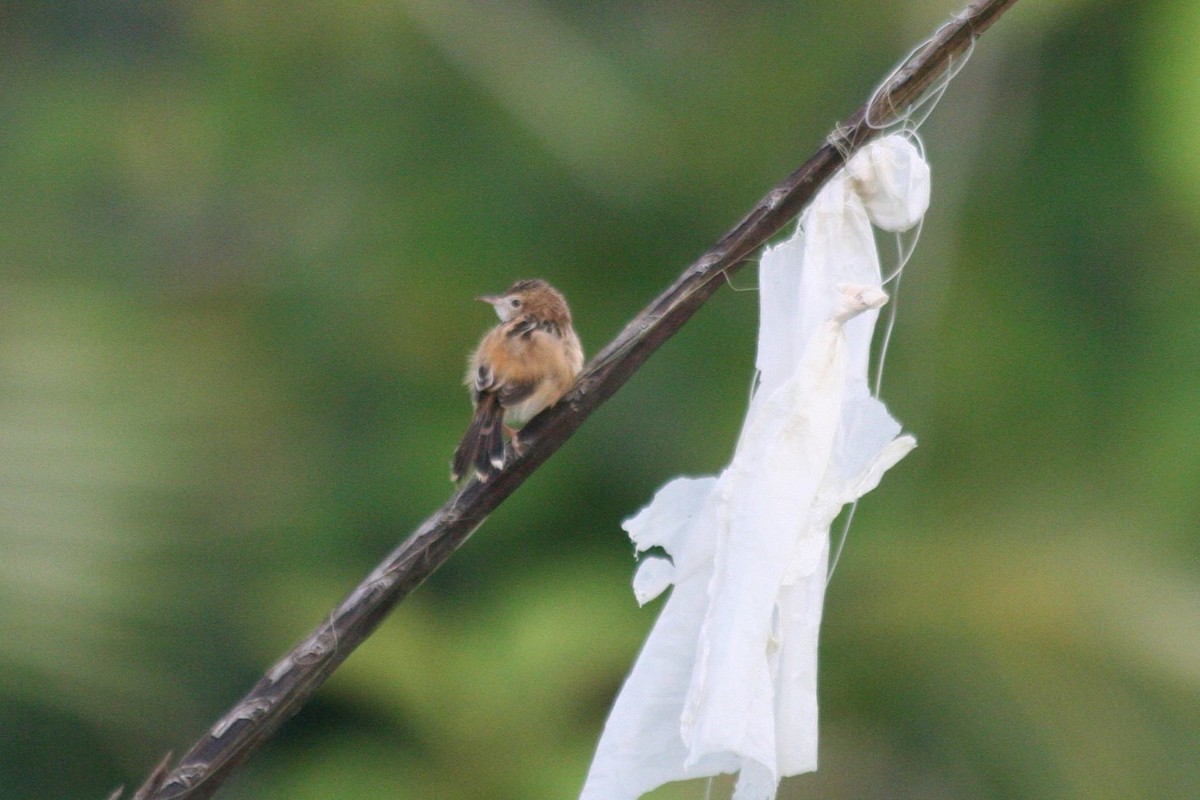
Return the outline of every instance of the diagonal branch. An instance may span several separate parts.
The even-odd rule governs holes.
[[[168,773],[169,755],[135,795],[150,800],[210,798],[234,769],[252,755],[286,719],[290,718],[400,601],[452,555],[497,506],[560,447],[600,405],[612,396],[663,342],[670,338],[745,260],[796,215],[854,151],[902,116],[903,111],[931,89],[972,45],[1017,0],[976,0],[911,56],[864,106],[848,118],[811,158],[767,194],[748,215],[693,264],[596,356],[564,399],[530,423],[523,434],[524,452],[485,484],[472,480],[453,494],[447,502],[381,562],[309,636],[285,655],[244,697],[188,750]]]

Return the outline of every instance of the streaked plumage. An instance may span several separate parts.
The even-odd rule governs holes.
[[[503,428],[507,428],[516,450],[521,448],[515,430],[561,398],[573,383],[583,364],[583,354],[580,342],[572,326],[570,311],[562,294],[541,279],[518,281],[501,295],[478,298],[493,306],[502,322],[487,333],[470,358],[465,383],[471,389],[475,410],[472,420],[453,457],[451,474],[454,481],[465,478],[473,469],[484,482],[505,464]]]

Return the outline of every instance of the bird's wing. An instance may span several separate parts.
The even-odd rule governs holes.
[[[550,320],[540,319],[528,315],[513,320],[507,323],[505,334],[506,338],[513,339],[519,338],[529,342],[536,333],[545,333],[557,338],[562,338],[562,329],[558,323]]]
[[[531,396],[537,387],[537,381],[533,380],[526,381],[508,381],[497,387],[496,392],[499,398],[501,405],[507,408],[518,404]]]
[[[519,403],[531,396],[536,389],[538,381],[535,377],[525,378],[502,374],[489,365],[481,364],[477,368],[474,380],[475,399],[477,403],[486,394],[495,394],[503,407],[510,407]]]

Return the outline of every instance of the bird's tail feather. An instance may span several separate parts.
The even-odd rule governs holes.
[[[493,474],[504,466],[505,460],[504,444],[502,432],[503,410],[496,395],[489,392],[480,397],[470,424],[453,456],[451,474],[452,480],[457,481],[468,475],[472,468],[477,472],[480,480],[485,481]]]

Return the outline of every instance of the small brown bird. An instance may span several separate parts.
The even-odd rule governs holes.
[[[493,306],[501,322],[486,334],[470,358],[465,383],[470,388],[475,409],[473,418],[452,459],[451,480],[458,481],[474,469],[481,481],[485,481],[506,463],[501,427],[508,432],[515,451],[520,452],[517,429],[563,396],[583,367],[583,352],[579,339],[572,326],[570,311],[563,295],[543,280],[531,279],[517,282],[500,295],[477,298]]]

